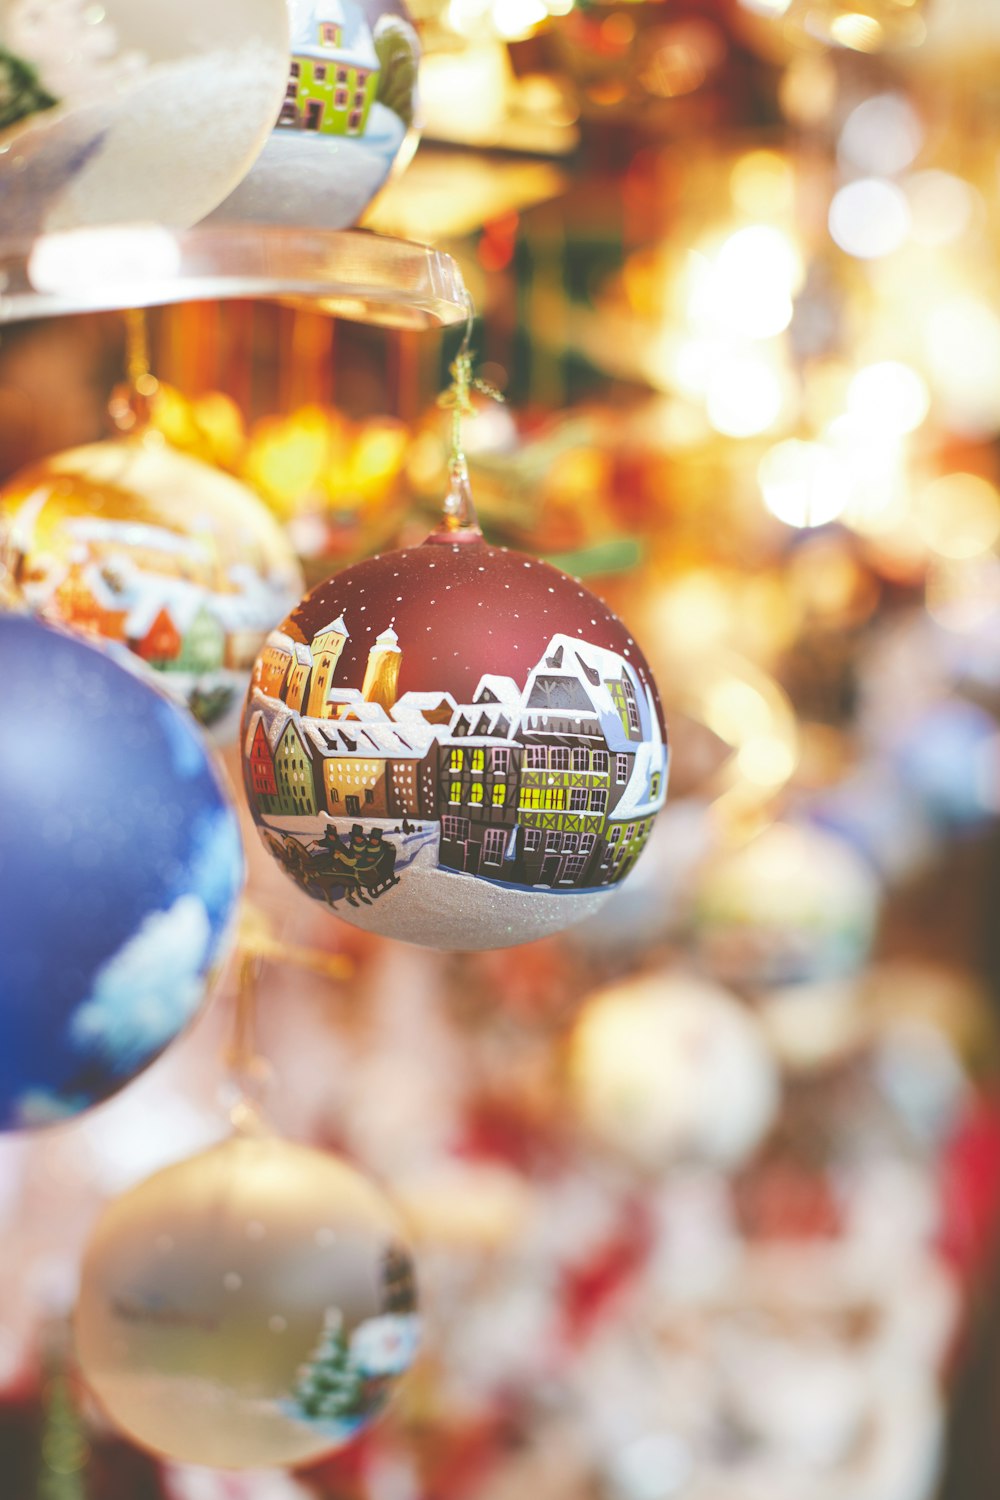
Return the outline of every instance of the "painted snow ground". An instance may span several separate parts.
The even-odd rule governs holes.
[[[409,837],[390,833],[400,820],[375,820],[362,817],[334,820],[322,814],[304,817],[264,815],[262,825],[276,832],[290,833],[306,843],[321,839],[326,828],[333,826],[344,838],[354,823],[361,822],[366,831],[380,827],[399,850],[395,871],[401,881],[367,905],[353,906],[343,899],[330,908],[351,925],[391,938],[450,951],[470,951],[512,946],[549,936],[592,916],[619,886],[551,892],[544,889],[516,887],[438,866],[439,826],[425,823]]]
[[[372,104],[364,136],[331,136],[300,130],[276,129],[249,174],[209,218],[208,223],[254,222],[296,224],[317,228],[342,229],[352,225],[385,182],[407,131],[401,118],[377,100]]]

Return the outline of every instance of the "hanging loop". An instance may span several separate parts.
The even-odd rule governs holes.
[[[467,290],[465,297],[467,317],[462,341],[450,368],[451,384],[439,398],[438,405],[451,412],[448,465],[449,485],[444,501],[444,531],[454,539],[456,533],[463,533],[468,539],[481,536],[472,495],[462,433],[463,419],[474,415],[473,392],[479,392],[500,403],[504,399],[500,391],[474,374],[472,346],[476,308]]]

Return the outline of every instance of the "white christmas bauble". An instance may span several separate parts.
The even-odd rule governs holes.
[[[655,1167],[680,1158],[698,1158],[730,1167],[740,1162],[756,1147],[773,1121],[779,1097],[776,1069],[753,1015],[728,992],[695,977],[674,974],[643,977],[597,993],[591,998],[578,1021],[571,1044],[570,1075],[577,1108],[584,1122],[596,1135],[648,1166]]]

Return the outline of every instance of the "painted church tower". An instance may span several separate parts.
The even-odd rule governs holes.
[[[315,635],[311,645],[313,666],[311,685],[306,710],[308,716],[318,718],[327,717],[326,702],[327,691],[333,680],[336,667],[350,633],[341,614]]]
[[[378,636],[370,651],[362,691],[363,699],[379,704],[387,711],[391,709],[398,696],[398,681],[401,663],[401,653],[396,632],[391,625]]]

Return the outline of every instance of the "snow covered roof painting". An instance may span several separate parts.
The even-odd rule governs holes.
[[[324,757],[355,755],[360,759],[375,757],[386,760],[397,759],[411,760],[424,758],[437,736],[431,726],[424,726],[424,733],[414,733],[409,725],[405,729],[393,727],[388,721],[366,723],[353,734],[344,732],[336,723],[304,720],[301,726]]]
[[[291,55],[321,60],[344,61],[355,66],[371,70],[378,69],[379,65],[370,27],[362,9],[354,0],[291,0]],[[329,45],[321,41],[323,24],[329,24],[338,28],[339,45]]]
[[[513,678],[492,674],[484,674],[481,678],[473,698],[475,704],[486,702],[502,703],[511,706],[520,704],[522,691]]]
[[[346,639],[350,639],[350,634],[346,625],[343,614],[339,614],[337,618],[313,633],[312,640],[314,641],[319,637],[331,633],[343,635]]]
[[[274,630],[267,636],[266,645],[275,650],[283,652],[291,656],[294,652],[297,643],[288,635],[280,630]]]
[[[429,692],[408,691],[402,695],[393,706],[392,715],[397,718],[409,714],[422,714],[426,711],[439,709],[443,705],[454,711],[456,704],[451,694],[443,691]]]
[[[596,713],[609,750],[635,750],[636,740],[629,738],[608,685],[626,678],[633,687],[640,721],[638,739],[649,740],[658,735],[658,723],[648,690],[633,665],[614,652],[562,634],[552,637],[540,661],[529,674],[524,697],[526,713]]]

